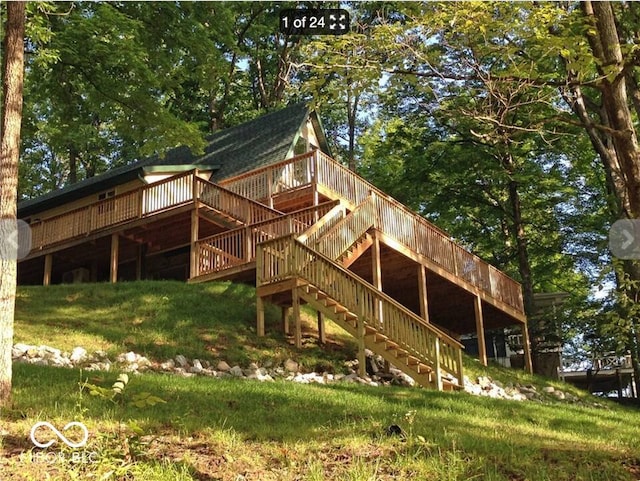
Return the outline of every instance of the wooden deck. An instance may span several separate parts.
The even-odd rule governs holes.
[[[528,349],[528,339],[520,284],[456,244],[447,234],[322,153],[315,151],[214,184],[199,177],[194,170],[33,224],[33,251],[21,264],[31,277],[41,275],[45,284],[52,282],[52,265],[86,266],[93,262],[115,283],[125,262],[137,278],[143,278],[145,258],[171,251],[179,261],[165,270],[194,282],[227,279],[256,283],[258,290],[258,333],[263,334],[262,307],[267,299],[298,312],[300,304],[305,302],[358,338],[361,358],[365,347],[382,356],[424,385],[441,389],[462,384],[461,344],[453,337],[473,331],[478,333],[479,352],[484,353],[484,328],[520,325]],[[530,356],[527,350],[525,358],[530,371]],[[299,327],[295,339],[300,344]]]

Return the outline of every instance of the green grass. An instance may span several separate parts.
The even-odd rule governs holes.
[[[23,287],[19,289],[16,307],[15,341],[34,345],[45,344],[70,352],[75,346],[81,346],[89,351],[104,350],[112,355],[133,350],[159,362],[178,355],[205,360],[223,359],[231,364],[238,363],[244,365],[269,359],[281,362],[294,355],[308,370],[327,360],[337,362],[355,358],[355,344],[345,332],[334,327],[332,331],[334,343],[321,350],[315,342],[306,342],[303,350],[298,352],[286,342],[279,328],[280,311],[274,307],[267,310],[266,321],[267,337],[257,338],[255,326],[255,289],[250,286],[226,282],[191,285],[179,282],[153,282],[149,281],[114,284],[59,285],[46,287]]]
[[[639,412],[604,402],[599,406],[558,402],[511,402],[476,397],[462,393],[441,393],[428,390],[393,387],[376,388],[352,384],[302,385],[280,381],[272,383],[152,374],[132,376],[121,400],[114,402],[90,394],[86,382],[109,388],[117,378],[118,372],[102,373],[14,364],[14,405],[0,414],[0,480],[44,479],[201,480],[393,480],[581,480],[608,481],[640,479]],[[113,352],[126,348],[160,359],[174,352],[205,359],[199,350],[213,345],[218,353],[236,356],[236,360],[264,359],[270,349],[297,358],[306,356],[310,364],[322,355],[337,356],[310,345],[298,352],[279,336],[262,341],[253,334],[254,308],[251,288],[226,284],[196,286],[168,283],[21,289],[16,337],[24,342],[34,342],[24,333],[26,324],[41,343],[71,349],[79,338]],[[87,451],[95,454],[95,463],[44,463],[28,456],[33,447],[28,434],[35,421],[48,421],[60,428],[72,420],[83,421],[91,431]],[[472,376],[487,374],[502,381],[540,386],[554,382],[494,367],[484,368],[467,359],[466,370]],[[137,409],[130,401],[139,393],[151,393],[167,402]],[[384,434],[390,424],[400,425],[407,435],[403,438]],[[187,333],[178,335],[172,319],[182,320]],[[148,340],[164,332],[168,341],[160,344]],[[219,332],[225,332],[227,345],[218,340]],[[131,331],[133,320],[142,320],[136,326],[141,331]],[[50,339],[46,334],[51,326],[57,327]],[[241,347],[231,342],[247,342],[248,350]],[[207,337],[188,338],[204,331]],[[90,315],[94,305],[102,314]],[[338,331],[333,332],[334,341],[343,335]],[[71,454],[58,446],[53,451]]]

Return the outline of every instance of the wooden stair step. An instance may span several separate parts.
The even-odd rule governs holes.
[[[392,341],[388,340],[386,341],[385,342],[385,350],[395,350],[399,348],[399,345]]]
[[[417,366],[420,364],[421,360],[418,358],[414,356],[408,355],[407,360],[407,362],[406,360],[408,366]]]

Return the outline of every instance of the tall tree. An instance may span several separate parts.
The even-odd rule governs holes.
[[[17,225],[16,221],[17,209],[18,164],[20,152],[20,140],[23,97],[24,56],[25,2],[6,2],[7,21],[3,45],[3,93],[1,115],[0,168],[0,241],[3,245],[1,250],[4,254],[0,260],[0,407],[9,404],[11,394],[13,325],[15,306],[17,267],[16,257],[10,255],[10,245],[17,234]]]

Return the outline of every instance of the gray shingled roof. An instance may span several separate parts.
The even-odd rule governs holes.
[[[155,157],[144,159],[122,167],[116,168],[102,174],[59,189],[35,198],[19,202],[19,217],[25,217],[46,209],[67,203],[79,198],[109,189],[117,185],[134,179],[142,175],[144,169],[184,169],[196,167],[214,171],[213,179],[217,181],[285,159],[292,150],[300,130],[309,114],[307,107],[303,104],[295,104],[284,109],[270,113],[240,125],[219,131],[208,138],[204,155],[195,157],[187,147],[181,147],[168,151],[163,158]],[[320,147],[326,151],[326,140],[325,144]]]

